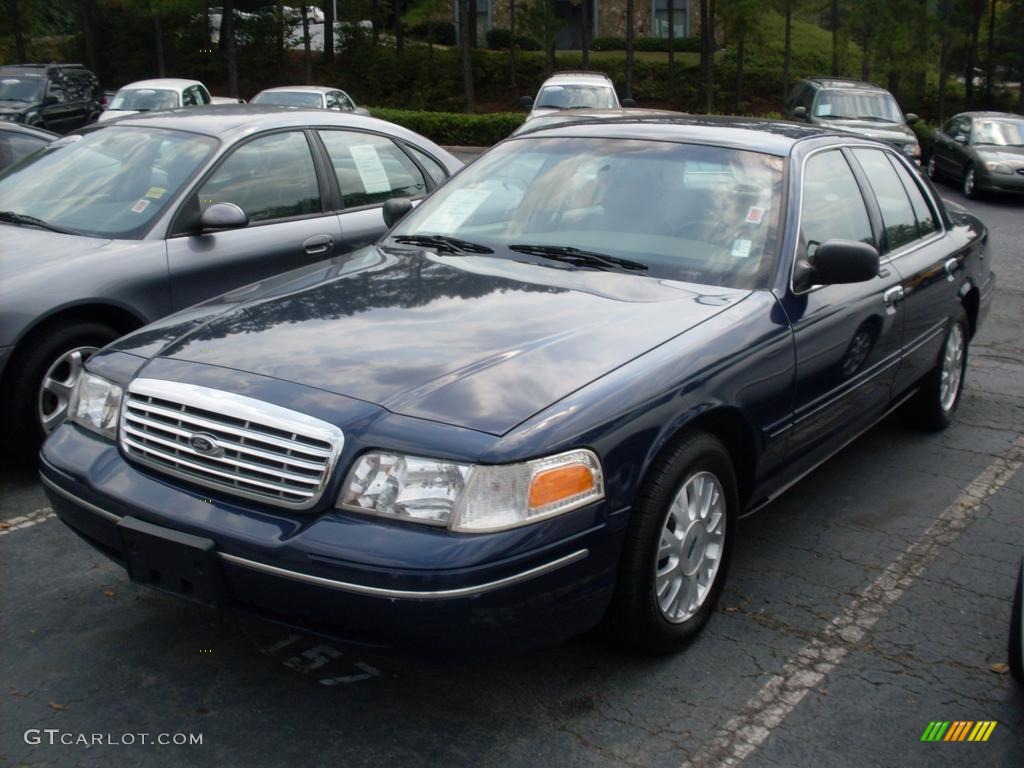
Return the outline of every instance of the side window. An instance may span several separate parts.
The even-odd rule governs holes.
[[[30,154],[45,146],[47,142],[32,136],[2,132],[0,136],[0,170],[19,161]]]
[[[918,233],[919,237],[924,237],[938,230],[938,226],[936,219],[923,194],[920,187],[911,174],[900,162],[890,155],[888,159],[895,169],[904,186],[911,203],[917,221]]]
[[[448,177],[446,170],[435,160],[412,145],[406,144],[405,146],[410,150],[416,159],[426,170],[436,185],[440,185],[446,181]]]
[[[945,124],[942,129],[944,133],[951,137],[955,136],[958,122],[958,118],[954,117],[949,119]]]
[[[322,209],[313,159],[305,135],[298,131],[288,131],[259,137],[240,146],[224,161],[198,191],[199,208],[203,211],[213,203],[230,202],[240,206],[248,215],[251,221],[264,221],[319,213]]]
[[[205,87],[201,86],[195,86],[197,103],[201,105],[206,105],[211,103],[211,98]]]
[[[185,89],[182,95],[182,106],[196,106],[197,104],[195,95],[196,91],[194,87],[190,87]]]
[[[800,98],[806,87],[804,83],[798,82],[791,90],[787,98],[786,103],[787,108],[791,109],[800,104]]]
[[[874,245],[874,240],[865,203],[855,177],[847,161],[840,151],[832,150],[815,154],[807,161],[804,172],[802,195],[800,249],[808,259],[812,259],[817,246],[826,241],[835,238],[859,241]]]
[[[418,197],[426,194],[427,186],[422,173],[403,151],[389,139],[381,136],[338,130],[321,130],[319,133],[330,157],[346,207],[355,207],[382,203],[392,197]]]
[[[350,112],[355,110],[355,104],[348,95],[340,91],[338,95],[341,108],[345,111],[350,111]]]
[[[57,103],[65,103],[66,100],[64,90],[62,86],[54,81],[50,81],[48,87],[47,95],[56,98]]]
[[[338,97],[338,92],[328,92],[325,97],[326,109],[342,109],[342,106]]]
[[[900,248],[918,237],[917,223],[913,208],[902,183],[891,163],[887,160],[885,151],[870,149],[854,149],[854,154],[864,171],[880,208],[890,251]]]

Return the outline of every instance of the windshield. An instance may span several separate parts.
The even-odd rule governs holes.
[[[286,106],[303,107],[322,107],[322,98],[320,93],[312,92],[263,92],[252,99],[252,103]]]
[[[980,120],[975,123],[975,130],[973,136],[973,143],[1000,146],[1008,146],[1019,147],[1024,146],[1024,120]]]
[[[397,225],[391,237],[445,235],[494,249],[495,255],[524,260],[522,244],[575,248],[637,262],[647,267],[646,275],[670,279],[743,288],[764,287],[772,276],[781,202],[782,159],[759,153],[708,146],[618,139],[522,138],[501,144],[449,181]]]
[[[575,85],[551,85],[543,87],[538,96],[535,106],[539,108],[570,109],[609,109],[618,107],[615,91],[612,87],[605,85]]]
[[[31,102],[38,101],[44,81],[38,77],[20,77],[0,76],[0,101],[16,101]]]
[[[87,134],[74,143],[41,152],[0,176],[0,210],[38,218],[54,226],[100,237],[136,237],[145,232],[151,220],[175,197],[182,186],[213,152],[217,140],[178,131],[146,128],[110,127]]]
[[[117,93],[109,107],[110,111],[125,110],[144,111],[170,109],[180,106],[178,93],[174,90],[158,89],[123,89]]]
[[[823,91],[818,95],[814,108],[815,117],[841,119],[862,119],[903,124],[904,118],[894,98],[886,92],[867,92]]]

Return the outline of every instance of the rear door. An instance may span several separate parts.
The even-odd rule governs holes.
[[[340,233],[338,218],[325,193],[327,177],[314,161],[308,134],[299,128],[258,135],[238,145],[207,174],[189,195],[176,218],[168,244],[172,302],[174,310],[266,277],[330,257],[339,251]],[[249,226],[241,229],[203,234],[196,233],[200,212],[217,202],[231,202],[242,208],[250,218]]]
[[[80,123],[76,120],[75,105],[69,102],[69,95],[61,83],[53,79],[48,79],[44,95],[44,103],[40,111],[44,127],[55,132],[64,133],[79,127]]]
[[[415,201],[423,198],[434,185],[411,157],[390,138],[376,134],[347,130],[322,129],[317,132],[321,140],[342,197],[344,208],[339,216],[343,249],[351,250],[373,242],[385,232],[382,211],[383,203],[392,197],[404,197]]]
[[[903,318],[903,358],[894,387],[894,394],[899,394],[914,384],[936,365],[951,311],[957,306],[956,295],[963,277],[962,261],[965,254],[953,254],[940,224],[940,218],[915,172],[911,172],[895,153],[880,149],[856,148],[851,153],[864,171],[879,207],[885,230],[884,254],[903,276],[898,306]]]

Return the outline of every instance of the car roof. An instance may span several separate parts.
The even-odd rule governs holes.
[[[822,76],[811,76],[803,79],[822,88],[836,89],[865,90],[883,92],[889,91],[874,83],[851,79]]]
[[[59,134],[54,133],[43,129],[4,121],[0,121],[0,131],[5,131],[27,135],[52,141],[60,138]]]
[[[828,137],[850,139],[850,134],[801,123],[753,118],[677,115],[665,116],[626,116],[602,120],[582,119],[516,135],[514,139],[529,140],[544,137],[587,137],[646,140],[704,144],[750,150],[783,157],[788,156],[794,144],[805,139]]]
[[[323,93],[342,90],[342,89],[330,86],[312,85],[294,85],[292,86],[281,86],[263,89],[260,93],[283,92],[308,92]]]
[[[533,117],[516,129],[515,135],[541,130],[554,126],[570,123],[586,123],[615,120],[626,121],[631,119],[650,118],[670,118],[683,116],[687,113],[675,111],[639,108],[618,108],[616,109],[588,109],[562,110]]]
[[[122,86],[120,90],[153,89],[182,89],[196,85],[202,85],[201,81],[179,78],[158,78],[132,82]]]
[[[380,132],[408,140],[422,141],[423,137],[403,127],[378,119],[353,113],[318,109],[256,104],[210,104],[199,109],[185,108],[133,114],[103,123],[98,130],[104,130],[108,127],[150,127],[186,131],[232,141],[239,137],[257,132],[282,128],[339,127],[361,128]]]
[[[562,71],[552,75],[545,80],[542,86],[551,83],[556,83],[569,84],[574,83],[578,84],[593,83],[597,81],[611,85],[613,81],[605,74],[600,72],[582,71]]]
[[[46,73],[37,69],[31,69],[15,66],[5,66],[0,68],[0,76],[15,76],[27,78],[43,79],[47,77]]]

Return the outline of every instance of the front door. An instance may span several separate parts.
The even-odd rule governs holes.
[[[793,328],[796,355],[796,372],[794,398],[794,424],[789,445],[796,473],[816,464],[873,423],[886,411],[900,358],[901,320],[896,300],[902,278],[894,266],[884,263],[877,278],[860,283],[792,288],[783,303]],[[844,153],[837,148],[812,155],[806,162],[803,179],[799,254],[812,262],[818,244],[836,238],[879,244],[859,183]]]
[[[266,277],[325,259],[339,253],[340,229],[337,215],[322,203],[324,197],[306,134],[299,129],[261,135],[239,146],[198,184],[176,219],[168,245],[172,306],[178,309]],[[202,234],[196,232],[201,211],[219,201],[238,204],[249,216],[249,225],[242,229]]]

